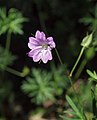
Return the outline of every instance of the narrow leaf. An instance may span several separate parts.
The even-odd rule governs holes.
[[[79,117],[82,118],[80,113],[78,109],[74,103],[69,96],[66,95],[66,100],[67,100],[69,104]]]
[[[90,70],[85,71],[89,74],[87,75],[90,75],[90,77],[95,78],[93,79],[97,80],[97,76],[95,71],[93,74]]]

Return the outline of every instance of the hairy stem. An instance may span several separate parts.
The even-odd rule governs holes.
[[[60,64],[63,65],[62,61],[57,49],[55,47],[55,51],[59,60]]]
[[[80,60],[85,48],[86,47],[82,47],[82,48],[78,57],[69,75],[71,78],[72,76],[72,75],[79,61]]]

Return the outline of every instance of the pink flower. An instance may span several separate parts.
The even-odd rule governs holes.
[[[54,47],[55,49],[55,42],[53,41],[53,37],[47,37],[46,39],[46,34],[45,36],[44,32],[39,32],[41,31],[37,30],[35,36],[36,37],[29,37],[29,40],[28,47],[32,50],[28,53],[29,57],[32,57],[34,62],[37,62],[41,60],[44,62],[42,63],[46,63],[49,61],[47,60],[52,60],[52,55],[51,51]]]

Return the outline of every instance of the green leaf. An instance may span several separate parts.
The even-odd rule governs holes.
[[[0,18],[2,19],[6,19],[6,9],[5,8],[1,8],[0,11]]]
[[[93,73],[89,70],[86,70],[86,71],[90,77],[97,81],[97,75],[95,71]]]
[[[79,117],[82,118],[82,114],[81,116],[80,112],[74,103],[68,95],[66,95],[66,100],[67,100],[69,104]]]
[[[17,57],[12,55],[10,52],[6,52],[5,49],[0,46],[0,71],[2,71],[6,70],[6,68],[7,66],[12,64],[14,61],[14,59],[15,61]]]
[[[92,19],[90,15],[89,17],[82,18],[81,17],[80,22],[85,24],[86,25],[87,25],[93,22],[93,17]]]
[[[4,33],[8,32],[8,30],[12,32],[10,33],[19,34],[23,34],[23,29],[22,31],[23,23],[28,21],[28,19],[24,17],[23,16],[21,12],[16,9],[13,8],[9,9],[8,13],[6,13],[6,9],[5,8],[1,8],[0,11],[0,35]]]
[[[24,81],[24,82],[21,87],[23,91],[27,94],[29,94],[27,95],[33,99],[31,100],[37,104],[42,104],[47,101],[49,100],[53,102],[54,100],[55,102],[54,89],[51,85],[51,73],[47,73],[46,71],[42,71],[39,69],[32,69],[32,76],[28,77],[27,76],[27,81]]]
[[[95,6],[95,18],[97,18],[97,3]]]

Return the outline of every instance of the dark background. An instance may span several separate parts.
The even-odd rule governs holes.
[[[85,35],[87,31],[87,27],[83,25],[83,24],[79,22],[79,19],[85,16],[95,4],[95,1],[91,0],[92,1],[88,0],[60,0],[62,1],[56,0],[27,0],[29,1],[23,0],[25,1],[19,0],[10,0],[8,1],[0,0],[0,6],[2,7],[6,7],[8,11],[11,8],[16,8],[22,12],[25,18],[26,16],[29,20],[29,22],[25,23],[24,24],[24,35],[21,36],[19,35],[14,36],[12,42],[12,51],[21,56],[18,58],[23,60],[19,60],[22,62],[22,65],[24,61],[25,63],[23,64],[29,64],[30,59],[25,55],[29,50],[27,46],[29,36],[31,36],[31,33],[35,34],[36,30],[38,30],[46,32],[49,36],[53,36],[57,46],[59,52],[62,57],[62,60],[67,63],[71,64],[75,58],[74,54],[73,53],[74,50],[76,51],[75,55],[78,54],[78,50],[80,47],[80,43],[82,39]],[[74,49],[73,51],[71,51],[71,48],[67,45],[70,44],[77,44]],[[56,62],[58,62],[55,57],[54,58]],[[42,23],[41,21],[42,18]],[[5,41],[0,41],[3,42]]]

